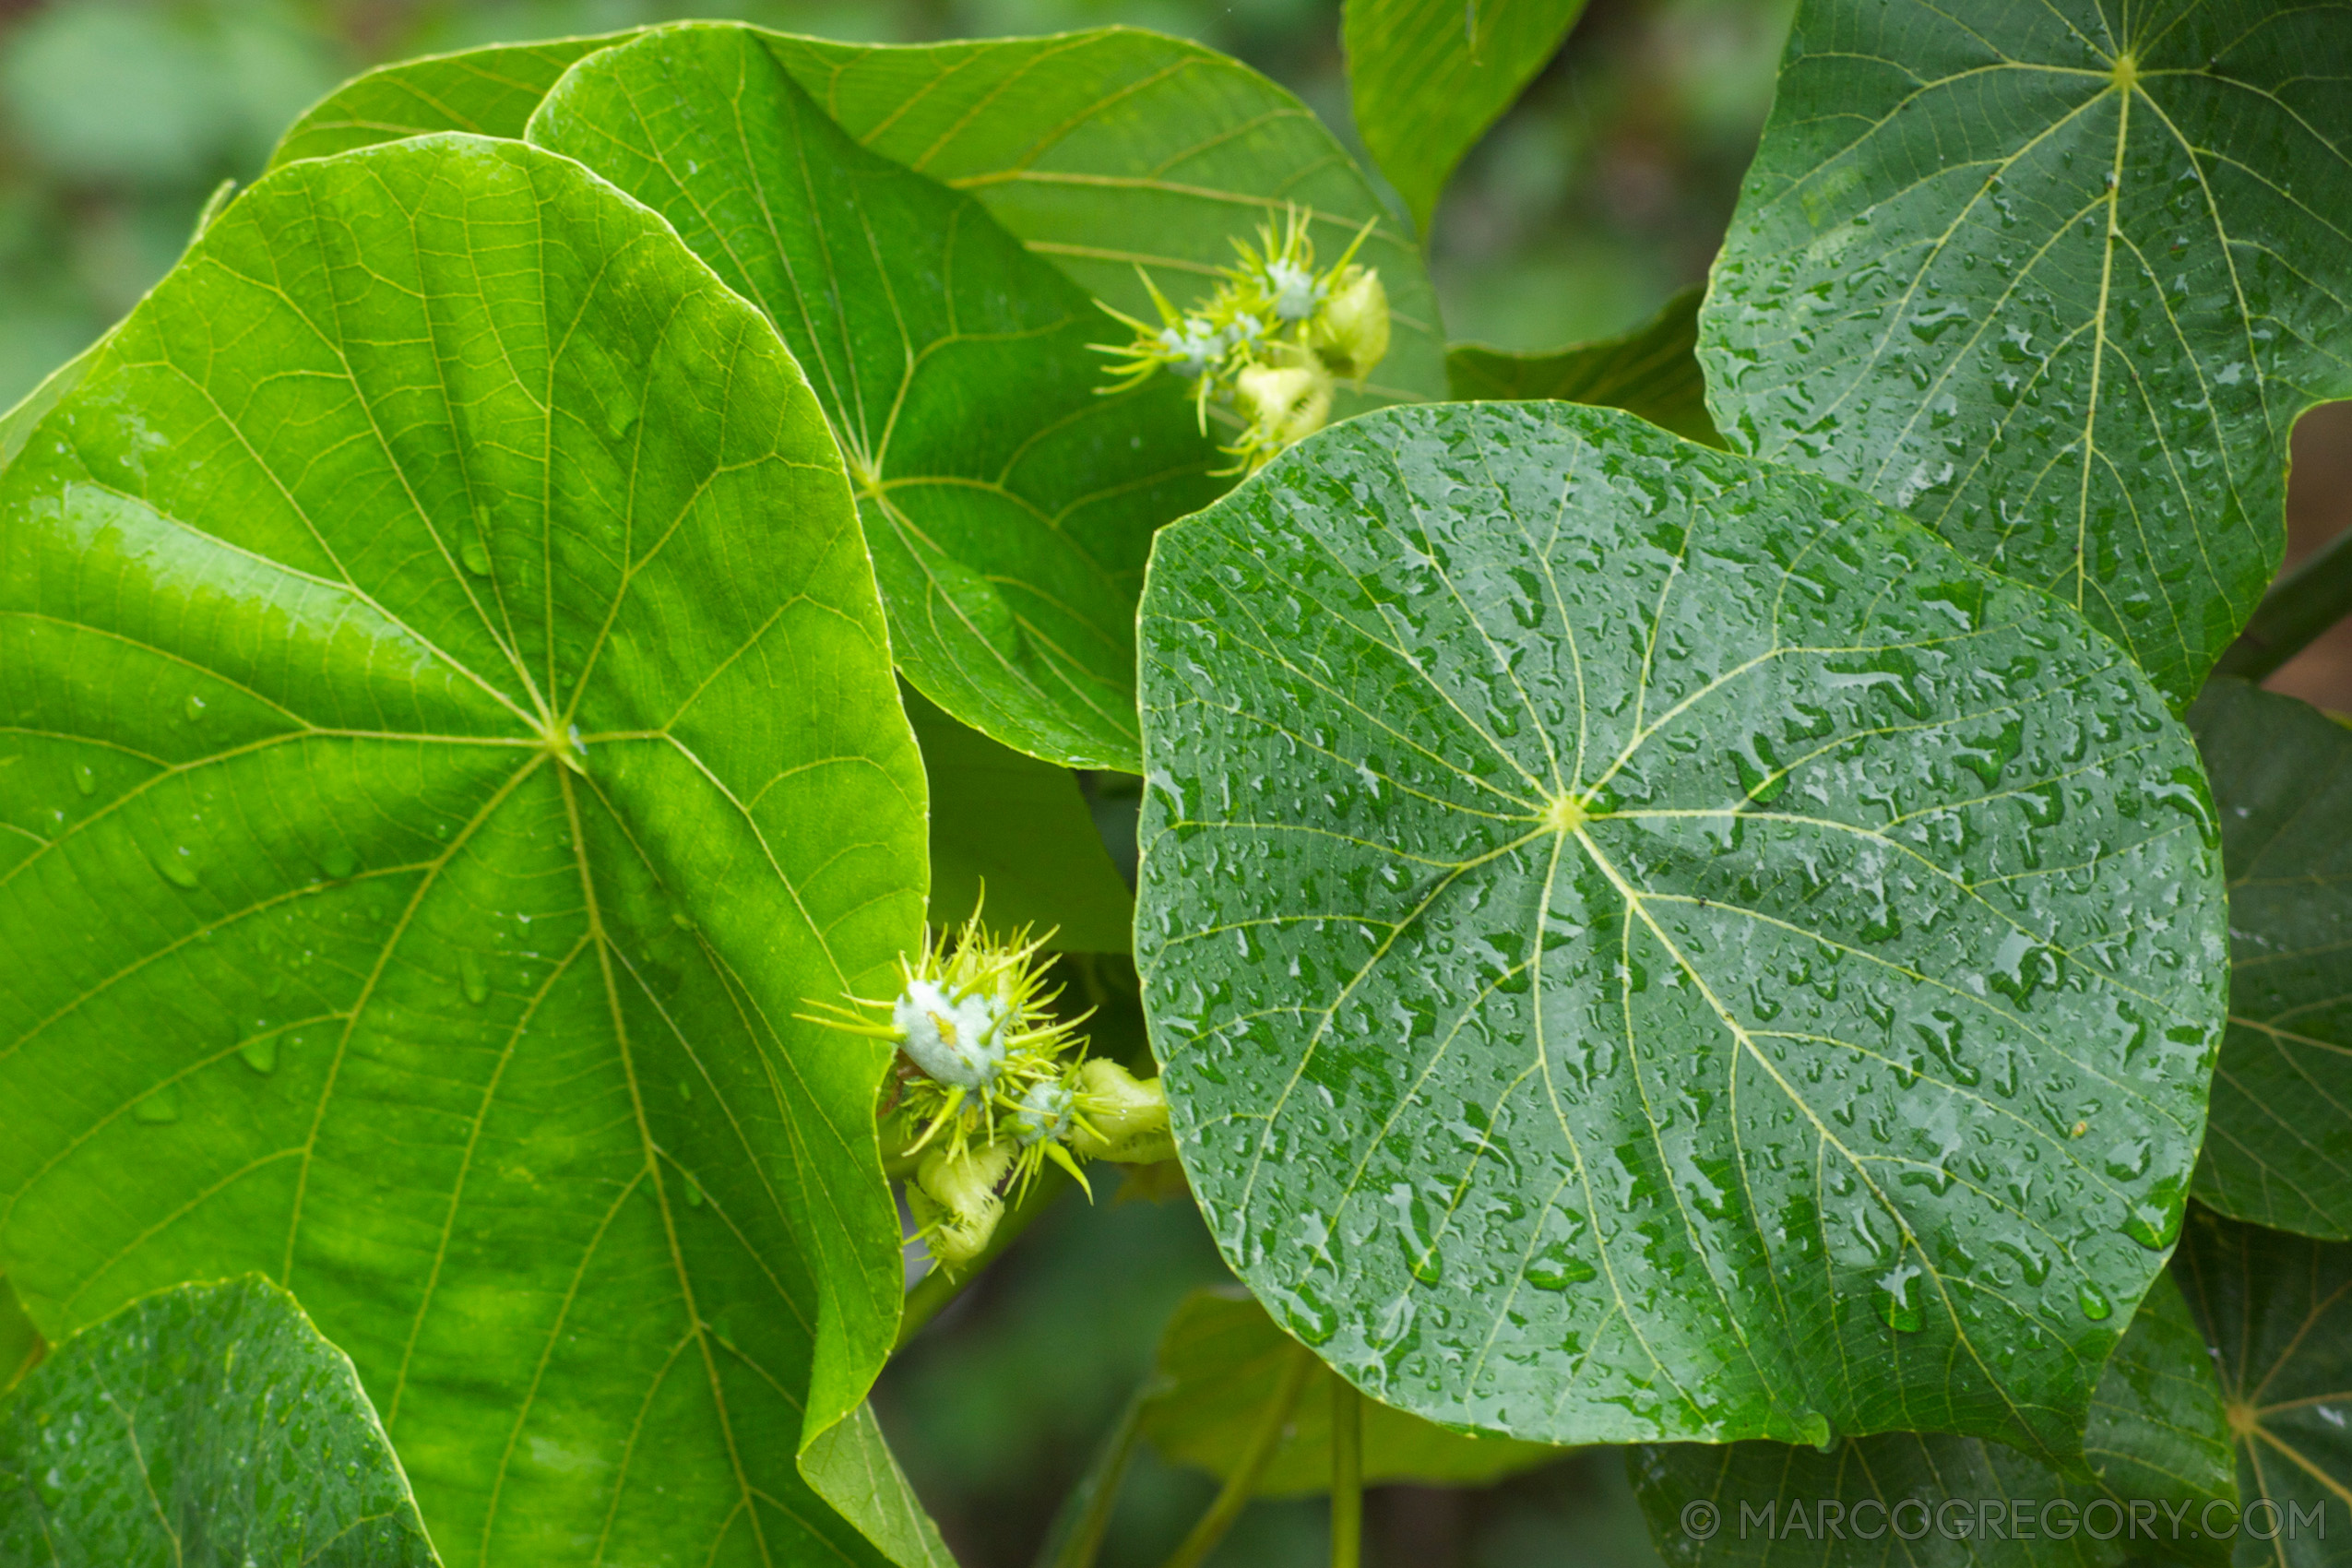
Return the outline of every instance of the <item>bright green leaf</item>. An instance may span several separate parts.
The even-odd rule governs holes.
[[[2352,1245],[2319,1241],[2223,1219],[2200,1207],[2192,1211],[2172,1269],[2210,1345],[2222,1386],[2245,1515],[2236,1534],[2234,1561],[2241,1568],[2330,1568],[2352,1556]]]
[[[1694,288],[1675,296],[1651,320],[1621,335],[1545,353],[1515,353],[1475,344],[1456,344],[1450,349],[1447,362],[1452,397],[1458,400],[1562,400],[1623,409],[1685,437],[1712,446],[1723,446],[1705,406],[1705,386],[1696,356],[1697,316],[1703,291]]]
[[[2212,1091],[2207,1137],[2193,1189],[2199,1200],[2235,1218],[2332,1240],[2352,1239],[2352,733],[2309,705],[2231,680],[2209,683],[2188,716],[2203,747],[2220,821],[2229,888],[2232,954],[2231,1016]]]
[[[956,1568],[956,1562],[908,1481],[868,1406],[861,1404],[848,1416],[817,1436],[802,1455],[800,1468],[813,1490],[852,1523],[898,1568]]]
[[[1962,9],[1927,0],[1806,0],[1796,19],[1771,118],[1716,272],[1701,331],[1716,420],[1737,446],[1853,481],[1913,513],[1973,558],[2058,593],[2129,647],[2163,690],[2182,705],[2248,617],[2282,557],[2284,470],[2291,422],[2311,402],[2352,394],[2352,309],[2344,269],[2352,182],[2344,128],[2352,123],[2352,34],[2342,5],[2275,6],[2269,0],[2064,0]]]
[[[754,30],[718,24],[660,30],[574,66],[531,118],[531,141],[576,159],[662,214],[733,289],[766,312],[808,372],[849,465],[900,666],[913,684],[956,719],[1028,754],[1075,766],[1137,769],[1133,615],[1153,530],[1218,494],[1218,458],[1176,377],[1161,375],[1132,393],[1104,397],[1105,360],[1090,349],[1110,324],[1082,291],[991,219],[980,205],[857,145],[801,89]]]
[[[1163,1333],[1157,1358],[1158,1387],[1144,1406],[1143,1431],[1165,1457],[1226,1477],[1260,1420],[1285,1359],[1307,1353],[1248,1295],[1229,1289],[1207,1289],[1185,1298]],[[1395,1481],[1431,1485],[1483,1485],[1562,1456],[1551,1446],[1454,1431],[1387,1406],[1367,1401],[1362,1408],[1362,1476],[1367,1484]],[[1284,1496],[1326,1491],[1330,1483],[1330,1419],[1334,1375],[1319,1365],[1308,1379],[1260,1479],[1258,1495]]]
[[[2159,1277],[2108,1363],[2094,1394],[2083,1448],[2094,1477],[2066,1474],[1994,1442],[1950,1435],[1905,1432],[1843,1441],[1827,1451],[1767,1443],[1644,1445],[1629,1451],[1629,1467],[1659,1552],[1670,1568],[1713,1568],[1799,1562],[1832,1568],[1875,1568],[1893,1561],[1997,1567],[2097,1568],[2158,1556],[2192,1562],[2227,1562],[2230,1545],[2199,1530],[2200,1511],[2219,1503],[2215,1519],[2231,1516],[2238,1491],[2220,1393],[2206,1346],[2176,1286]]]
[[[1135,269],[1144,266],[1179,304],[1206,295],[1233,255],[1230,243],[1282,220],[1288,203],[1312,211],[1322,254],[1336,256],[1369,220],[1381,219],[1359,256],[1381,272],[1395,319],[1391,350],[1360,398],[1342,387],[1341,412],[1380,402],[1446,397],[1445,350],[1435,292],[1420,255],[1337,141],[1298,98],[1237,61],[1190,42],[1123,27],[1038,38],[878,47],[766,33],[776,55],[835,120],[873,150],[978,198],[999,222],[1097,296],[1134,315],[1153,308]],[[446,128],[519,136],[528,113],[578,40],[528,48],[482,50],[385,67],[359,78],[310,112],[277,155],[293,158],[321,131],[375,141]],[[452,124],[448,103],[463,104],[467,124]]]
[[[0,1265],[53,1336],[161,1284],[255,1269],[289,1286],[359,1368],[452,1563],[612,1561],[686,1541],[723,1561],[865,1550],[802,1485],[792,1460],[802,1441],[855,1408],[890,1344],[901,1296],[897,1227],[872,1128],[887,1049],[796,1021],[806,1002],[884,983],[921,929],[923,787],[843,472],[816,401],[774,332],[649,214],[567,160],[515,143],[449,135],[285,167],[242,197],[130,319],[0,481],[0,701],[24,754],[0,778]]]
[[[1469,0],[1459,6],[1423,0],[1346,0],[1343,29],[1355,123],[1366,147],[1408,206],[1417,228],[1426,235],[1439,194],[1458,161],[1547,64],[1584,8],[1585,0]]]
[[[314,105],[288,130],[273,152],[269,167],[274,170],[296,160],[321,157],[420,135],[449,130],[518,139],[530,114],[551,87],[579,58],[636,35],[631,30],[601,35],[492,46],[399,62],[364,72]]]
[[[1053,946],[1063,951],[1125,953],[1131,945],[1132,895],[1111,862],[1076,781],[1067,770],[1016,753],[953,720],[909,689],[905,706],[923,756],[930,787],[931,885],[928,921],[941,927],[963,921],[984,902],[991,926],[1059,930]]]
[[[1901,1429],[1958,1430],[2063,1455],[2078,1442],[2093,1384],[2174,1234],[2197,1147],[2223,1010],[2223,893],[2215,826],[2191,740],[2138,670],[2061,603],[1974,566],[1858,491],[1682,442],[1623,413],[1564,404],[1461,404],[1373,413],[1318,435],[1158,542],[1144,604],[1147,780],[1136,952],[1186,1171],[1227,1259],[1274,1313],[1371,1395],[1433,1419],[1552,1442],[1825,1438]]]
[[[0,468],[4,468],[17,457],[40,420],[78,384],[105,344],[102,338],[52,372],[5,414],[0,414]]]
[[[45,1343],[5,1277],[0,1276],[0,1393],[4,1393],[45,1353]]]
[[[291,1297],[264,1278],[181,1287],[143,1298],[62,1344],[0,1408],[0,1560],[22,1565],[315,1564],[319,1568],[431,1568],[437,1563],[407,1480],[350,1360],[316,1331]]]

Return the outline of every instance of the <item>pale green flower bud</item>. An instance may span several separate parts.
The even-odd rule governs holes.
[[[925,1230],[927,1250],[942,1267],[956,1268],[971,1261],[988,1245],[1004,1207],[997,1190],[1018,1156],[1015,1145],[1000,1141],[965,1149],[937,1148],[924,1158],[907,1191],[909,1211]]]
[[[1330,296],[1310,328],[1310,343],[1336,374],[1360,379],[1384,358],[1390,343],[1390,315],[1384,289],[1376,270],[1350,267],[1334,285]]]
[[[1237,379],[1236,400],[1241,412],[1252,421],[1252,428],[1243,443],[1251,449],[1271,455],[1320,430],[1329,418],[1334,388],[1332,374],[1319,362],[1311,361],[1301,365],[1253,365],[1241,371]]]
[[[1158,1078],[1138,1081],[1117,1063],[1102,1058],[1090,1058],[1081,1063],[1075,1075],[1077,1114],[1067,1135],[1070,1147],[1081,1157],[1131,1164],[1153,1163],[1176,1158],[1166,1098]]]

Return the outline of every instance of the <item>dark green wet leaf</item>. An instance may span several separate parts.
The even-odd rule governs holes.
[[[1765,136],[1714,275],[1701,337],[1716,422],[1736,445],[1856,482],[1928,523],[1971,557],[2057,593],[2123,642],[2175,702],[2184,704],[2249,615],[2282,557],[2284,471],[2291,422],[2311,402],[2352,394],[2352,320],[2343,268],[2352,181],[2342,128],[2352,122],[2352,10],[2339,1],[2289,6],[2261,0],[2061,0],[1959,8],[1928,0],[1806,0],[1798,12]]]
[[[308,110],[284,135],[271,155],[272,170],[300,159],[322,157],[418,135],[454,131],[519,139],[529,117],[548,90],[573,63],[598,50],[636,36],[635,30],[608,34],[491,46],[405,61],[374,68],[349,81]]]
[[[1336,255],[1371,219],[1382,218],[1359,255],[1380,271],[1395,315],[1391,350],[1360,396],[1342,387],[1339,410],[1446,396],[1445,350],[1435,294],[1420,252],[1332,135],[1295,96],[1234,59],[1183,41],[1123,27],[1057,35],[907,46],[878,46],[764,34],[792,77],[863,146],[979,199],[997,220],[1096,296],[1143,317],[1153,308],[1135,269],[1142,265],[1180,305],[1208,292],[1232,245],[1296,204],[1316,215],[1313,232],[1324,256]],[[529,110],[579,40],[529,47],[528,61],[503,48],[382,67],[314,108],[277,155],[282,161],[326,126],[339,137],[380,140],[445,128],[518,136]],[[453,125],[443,104],[454,97],[468,105],[469,125]]]
[[[1996,1442],[1913,1431],[1841,1441],[1828,1451],[1771,1443],[1640,1445],[1627,1460],[1658,1551],[1671,1568],[1813,1564],[1833,1568],[1889,1563],[2102,1568],[2137,1559],[2227,1563],[2230,1546],[2201,1530],[2202,1511],[2215,1504],[2214,1520],[2234,1516],[2238,1488],[2220,1394],[2204,1340],[2169,1278],[2156,1280],[2093,1393],[2084,1448],[2091,1475],[2063,1473]]]
[[[1695,354],[1697,316],[1704,291],[1693,288],[1675,296],[1649,321],[1620,336],[1543,353],[1510,352],[1476,344],[1453,345],[1447,362],[1452,398],[1459,400],[1562,400],[1624,409],[1687,438],[1718,447],[1724,445],[1705,410],[1705,384]]]
[[[732,288],[766,312],[805,368],[843,449],[890,624],[894,654],[911,683],[952,716],[1026,753],[1078,766],[1137,768],[1133,615],[1153,530],[1220,493],[1219,458],[1174,375],[1163,375],[1125,395],[1104,397],[1103,316],[1081,290],[995,222],[979,204],[856,144],[793,80],[759,31],[713,23],[656,31],[574,66],[531,118],[529,140],[576,159],[662,214]]]
[[[1165,1457],[1226,1477],[1258,1424],[1286,1358],[1306,1354],[1253,1298],[1229,1287],[1198,1290],[1181,1304],[1160,1337],[1156,1369],[1160,1384],[1144,1406],[1143,1431]],[[1558,1458],[1561,1449],[1509,1439],[1458,1432],[1369,1400],[1362,1405],[1362,1475],[1366,1484],[1483,1485]],[[1332,1372],[1318,1366],[1304,1386],[1260,1479],[1258,1495],[1286,1496],[1323,1492],[1329,1489]]]
[[[2229,1025],[2212,1089],[2207,1135],[2193,1190],[2200,1201],[2238,1219],[2333,1240],[2352,1239],[2352,732],[2303,702],[2228,679],[2209,683],[2188,716],[2202,745],[2219,817],[2229,885],[2232,968]]]
[[[1110,860],[1088,808],[1071,772],[1004,747],[949,718],[909,689],[903,694],[931,786],[929,923],[940,927],[966,919],[983,900],[991,928],[1027,926],[1059,930],[1053,945],[1063,951],[1123,953],[1131,947],[1132,895]]]
[[[240,199],[126,324],[0,479],[0,1265],[53,1336],[161,1284],[255,1269],[288,1286],[359,1368],[450,1562],[554,1564],[690,1548],[721,1561],[866,1553],[854,1530],[813,1503],[792,1462],[802,1442],[856,1407],[890,1343],[900,1300],[897,1230],[872,1128],[886,1049],[796,1021],[806,999],[883,983],[921,928],[923,785],[842,470],[815,399],[774,332],[649,214],[570,162],[514,142],[449,135],[285,167]]]
[[[1369,1393],[1420,1415],[1546,1441],[1820,1439],[1892,1430],[1958,1430],[2063,1455],[2077,1443],[2093,1384],[2177,1226],[2200,1136],[2225,984],[2220,852],[2192,743],[2142,673],[2061,603],[1974,566],[1858,491],[1681,442],[1624,413],[1565,404],[1465,404],[1377,412],[1320,434],[1158,542],[1144,607],[1147,780],[1136,952],[1187,1173],[1226,1256],[1275,1313]]]
[[[432,1568],[438,1563],[405,1476],[349,1359],[321,1336],[288,1293],[252,1276],[231,1283],[182,1286],[143,1298],[66,1340],[0,1407],[0,1560],[27,1568],[237,1568],[255,1563],[317,1564],[317,1568]]]
[[[1365,146],[1406,202],[1418,229],[1426,234],[1440,193],[1457,162],[1548,63],[1584,8],[1585,0],[1485,0],[1458,6],[1422,0],[1347,0],[1343,27],[1354,120]]]
[[[2233,1443],[2243,1516],[2235,1532],[2234,1560],[2239,1568],[2324,1568],[2352,1561],[2352,1244],[2324,1242],[2227,1220],[2200,1207],[2192,1210],[2172,1268],[2215,1356]]]

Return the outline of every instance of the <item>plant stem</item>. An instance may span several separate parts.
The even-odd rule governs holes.
[[[2352,531],[2340,535],[2273,586],[2257,607],[2246,629],[2217,661],[2215,673],[2258,681],[2264,679],[2352,612]]]
[[[1094,1568],[1123,1481],[1141,1440],[1143,1414],[1155,1379],[1149,1379],[1131,1396],[1120,1419],[1087,1472],[1064,1501],[1037,1560],[1039,1568]]]
[[[1259,1479],[1280,1438],[1306,1381],[1318,1363],[1311,1352],[1294,1346],[1257,1426],[1216,1499],[1162,1568],[1195,1568],[1223,1538],[1255,1492]]]
[[[1332,1463],[1331,1497],[1331,1568],[1360,1568],[1362,1530],[1362,1396],[1344,1376],[1333,1375],[1330,1444]]]
[[[1007,1206],[986,1247],[962,1268],[953,1273],[936,1265],[906,1294],[894,1351],[903,1349],[931,1321],[1030,1226],[1063,1193],[1071,1179],[1057,1167],[1047,1165],[1041,1169],[1025,1194]]]

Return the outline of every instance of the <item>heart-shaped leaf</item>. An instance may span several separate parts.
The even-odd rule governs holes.
[[[1343,27],[1354,120],[1367,148],[1404,199],[1418,229],[1426,234],[1438,196],[1458,161],[1547,64],[1584,8],[1585,0],[1491,0],[1461,9],[1420,0],[1347,0]]]
[[[2194,1158],[2223,1010],[2223,898],[2215,829],[2191,741],[2141,672],[2062,604],[1972,565],[1859,491],[1682,442],[1625,414],[1562,403],[1384,410],[1322,434],[1158,542],[1144,607],[1147,781],[1136,952],[1185,1169],[1226,1257],[1278,1317],[1370,1394],[1426,1417],[1549,1441],[1821,1439],[1900,1429],[1966,1431],[2063,1456],[2077,1445],[2093,1384],[2173,1236]]]
[[[2199,1200],[2235,1218],[2334,1240],[2352,1239],[2352,732],[2299,701],[2230,680],[2215,680],[2204,692],[2188,716],[2203,748],[2219,815],[2229,889],[2232,965],[2229,1026],[2213,1085],[2207,1134],[2193,1189]]]
[[[1103,397],[1104,358],[1090,349],[1111,324],[1076,286],[994,222],[979,204],[858,145],[795,83],[757,30],[714,24],[660,30],[575,65],[532,116],[529,140],[578,160],[663,215],[729,284],[768,314],[808,372],[846,457],[891,624],[894,652],[911,683],[956,718],[1031,754],[1078,766],[1137,769],[1133,612],[1153,530],[1218,494],[1217,456],[1175,376],[1163,374],[1122,396]]]
[[[160,1284],[254,1269],[289,1285],[361,1371],[452,1562],[566,1562],[668,1549],[868,1553],[794,1472],[801,1442],[856,1407],[890,1344],[901,1297],[897,1228],[872,1122],[887,1049],[795,1021],[805,1001],[881,982],[921,931],[924,790],[844,475],[817,403],[775,333],[647,212],[571,162],[517,143],[447,135],[283,168],[244,195],[125,325],[0,479],[0,822],[1,1267],[53,1336]]]
[[[1889,1562],[2095,1568],[2157,1557],[2192,1563],[2228,1562],[2229,1541],[2208,1534],[2203,1523],[2233,1517],[2239,1491],[2222,1401],[2206,1345],[2175,1284],[2159,1277],[2099,1378],[2083,1445],[2091,1476],[2062,1472],[1994,1442],[1944,1434],[1903,1432],[1844,1441],[1826,1451],[1769,1443],[1642,1445],[1628,1452],[1628,1465],[1660,1554],[1672,1568],[1714,1568],[1797,1561],[1837,1568],[1875,1568]]]
[[[1910,511],[1970,556],[2057,593],[2125,644],[2174,701],[2184,704],[2248,617],[2279,562],[2288,428],[2312,401],[2352,395],[2352,304],[2344,266],[2352,201],[2352,82],[2343,7],[2239,0],[2068,0],[1958,8],[1931,0],[1807,0],[1799,9],[1766,133],[1715,273],[1701,334],[1716,422],[1738,446],[1851,481]]]
[[[177,1287],[139,1300],[62,1344],[0,1408],[0,1559],[18,1564],[303,1563],[324,1568],[437,1568],[406,1479],[349,1359],[319,1335],[290,1295],[258,1277],[230,1283]]]
[[[2352,1538],[2352,1244],[2324,1242],[2227,1220],[2200,1208],[2193,1210],[2172,1268],[2215,1358],[2235,1454],[2242,1515],[2235,1523],[2235,1562],[2242,1568],[2322,1568],[2345,1562]]]
[[[1052,36],[881,47],[766,33],[770,49],[804,89],[862,146],[978,198],[999,222],[1097,296],[1137,316],[1153,315],[1139,265],[1181,305],[1207,293],[1240,240],[1296,205],[1313,213],[1317,244],[1334,255],[1375,219],[1360,257],[1380,271],[1392,306],[1392,348],[1360,397],[1342,386],[1339,410],[1446,396],[1445,351],[1435,293],[1418,247],[1401,230],[1344,148],[1297,97],[1237,61],[1194,43],[1123,27]],[[531,107],[581,43],[609,43],[635,34],[481,50],[386,66],[357,78],[311,110],[278,150],[277,160],[443,129],[519,137]]]
[[[1649,321],[1620,336],[1543,353],[1510,352],[1476,344],[1454,344],[1447,361],[1452,398],[1460,400],[1562,400],[1623,409],[1687,438],[1717,447],[1724,445],[1705,407],[1705,385],[1695,353],[1701,291],[1693,288],[1674,297]]]
[[[1157,1357],[1156,1385],[1142,1408],[1142,1431],[1165,1457],[1228,1479],[1260,1422],[1287,1358],[1305,1354],[1253,1299],[1229,1287],[1197,1290],[1180,1304],[1162,1335]],[[1367,1401],[1361,1408],[1361,1478],[1366,1484],[1397,1481],[1427,1485],[1482,1485],[1558,1459],[1562,1452],[1550,1446],[1454,1431],[1390,1407]],[[1334,1374],[1318,1365],[1304,1384],[1259,1477],[1256,1495],[1285,1496],[1324,1492],[1331,1487],[1331,1397]]]

